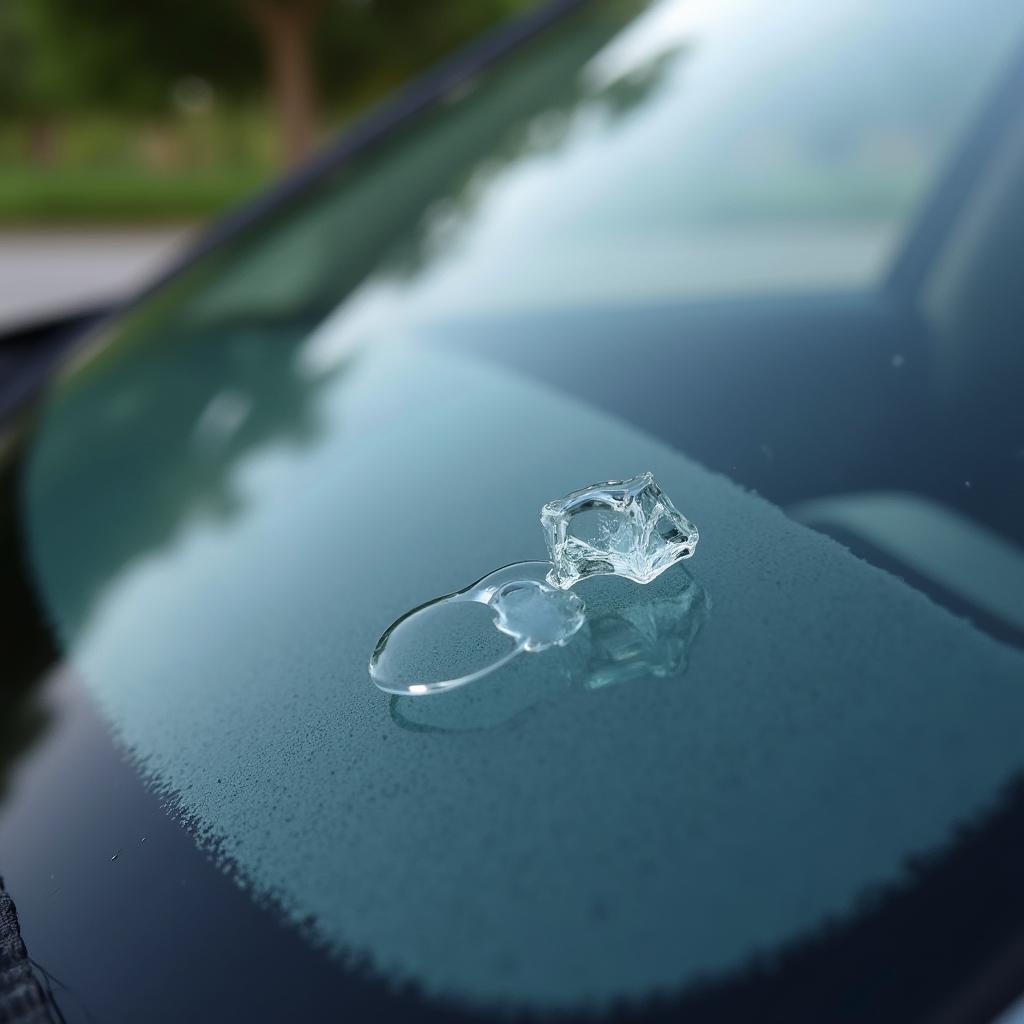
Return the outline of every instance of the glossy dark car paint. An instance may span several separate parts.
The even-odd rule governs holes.
[[[475,353],[609,410],[787,507],[829,491],[895,486],[927,494],[1018,542],[1022,539],[1021,478],[994,455],[1023,430],[1012,361],[999,381],[982,359],[971,400],[936,412],[926,368],[929,340],[919,309],[920,287],[932,259],[1007,133],[1024,63],[1017,59],[922,213],[890,275],[878,291],[662,304],[652,309],[602,307],[450,324],[428,346]],[[275,1019],[330,1013],[401,1020],[477,1018],[478,1014],[453,1002],[398,989],[355,964],[345,966],[310,948],[307,935],[279,924],[274,906],[255,906],[194,843],[120,754],[70,666],[62,663],[32,588],[21,573],[7,573],[7,643],[15,667],[4,693],[10,792],[0,823],[1,866],[21,911],[23,934],[33,955],[70,987],[55,992],[68,1018],[130,1019]],[[1019,780],[1008,783],[999,805],[939,852],[910,866],[903,884],[864,896],[854,913],[733,973],[623,1010],[639,1019],[905,1020],[914,1019],[986,1020],[1020,990],[1024,958],[1020,940],[1024,901],[1017,864],[1024,844],[1024,801]],[[199,248],[185,272],[245,247],[248,237],[286,219],[356,154],[350,141]],[[366,146],[449,92],[454,79],[472,77],[496,52],[491,48],[438,78],[355,138]],[[17,458],[5,469],[4,563],[24,566]],[[1012,646],[1021,638],[923,581],[910,580]],[[1019,321],[1010,305],[986,335],[992,354],[1001,352]],[[701,384],[689,389],[676,340],[687,337],[687,366]],[[892,352],[904,359],[907,373],[893,373]],[[881,554],[862,546],[863,557],[884,564]],[[909,579],[904,566],[884,565]],[[978,419],[979,400],[990,416]]]

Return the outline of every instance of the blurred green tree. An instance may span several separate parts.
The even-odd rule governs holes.
[[[73,110],[101,108],[136,113],[164,111],[177,81],[208,82],[217,94],[233,100],[269,99],[276,116],[281,160],[288,165],[304,157],[316,140],[324,101],[353,107],[422,68],[507,15],[536,0],[286,0],[209,0],[203,3],[174,0],[5,0],[0,9],[0,107],[34,116],[40,121]]]

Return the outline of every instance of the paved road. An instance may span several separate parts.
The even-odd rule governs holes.
[[[169,260],[196,229],[190,227],[72,231],[0,230],[0,330],[66,310],[75,310],[127,293],[144,283]]]

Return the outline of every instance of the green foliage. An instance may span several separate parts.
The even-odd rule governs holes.
[[[0,0],[0,116],[31,109],[35,92],[29,42],[30,35],[26,25],[26,15],[29,9],[23,4]]]
[[[33,54],[33,73],[27,85],[36,103],[52,113],[84,108],[100,108],[134,112],[163,110],[168,104],[170,87],[176,76],[216,72],[225,89],[236,92],[259,79],[259,47],[245,20],[238,17],[234,5],[220,0],[201,3],[165,0],[8,0],[18,11],[21,33]]]
[[[243,103],[265,95],[266,69],[261,43],[252,16],[255,0],[6,0],[0,6],[0,114],[37,113],[99,108],[134,113],[162,113],[169,108],[175,82],[192,75],[211,83],[218,98]],[[372,95],[421,69],[507,15],[530,4],[526,0],[327,0],[316,27],[314,56],[318,80],[329,104],[350,104],[353,98]],[[280,4],[303,0],[276,0]]]
[[[196,218],[238,201],[269,179],[280,164],[280,126],[272,121],[265,36],[261,37],[254,14],[257,4],[314,6],[317,16],[308,55],[319,91],[324,128],[340,123],[460,45],[538,0],[158,0],[0,0],[0,222]]]
[[[5,224],[178,222],[205,218],[240,202],[257,191],[268,181],[269,172],[229,166],[175,173],[140,173],[138,168],[127,167],[71,168],[65,166],[42,170],[24,166],[0,166],[0,222]]]
[[[367,0],[334,0],[326,11],[318,41],[317,63],[325,93],[335,101],[363,93],[377,84],[391,85],[432,64],[442,56],[482,33],[494,24],[532,5],[533,0]]]

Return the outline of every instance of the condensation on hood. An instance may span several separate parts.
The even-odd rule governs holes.
[[[115,401],[120,369],[96,365],[63,385],[43,419],[28,473],[26,499],[31,556],[39,590],[69,656],[141,770],[256,897],[269,896],[341,958],[366,960],[384,976],[475,1004],[541,1008],[602,1006],[720,975],[850,912],[866,889],[900,881],[907,858],[942,848],[960,824],[986,811],[1011,773],[1024,768],[1024,659],[763,500],[609,415],[484,363],[395,344],[355,357],[317,391],[315,424],[302,443],[263,443],[232,464],[229,511],[209,512],[210,482],[198,469],[180,480],[162,457],[167,422],[145,415],[86,454],[88,471],[68,475],[65,458],[89,423]],[[443,732],[399,728],[367,674],[367,656],[384,627],[406,609],[510,561],[544,556],[537,509],[579,483],[628,475],[648,467],[701,530],[701,551],[687,566],[714,602],[684,677],[644,678],[590,692],[569,688],[490,728]],[[147,527],[170,480],[194,489],[190,510],[171,530]],[[179,356],[139,349],[126,356],[135,374],[162,374]],[[528,659],[532,686],[542,685],[548,663],[542,653]],[[204,433],[186,458],[210,458]]]

